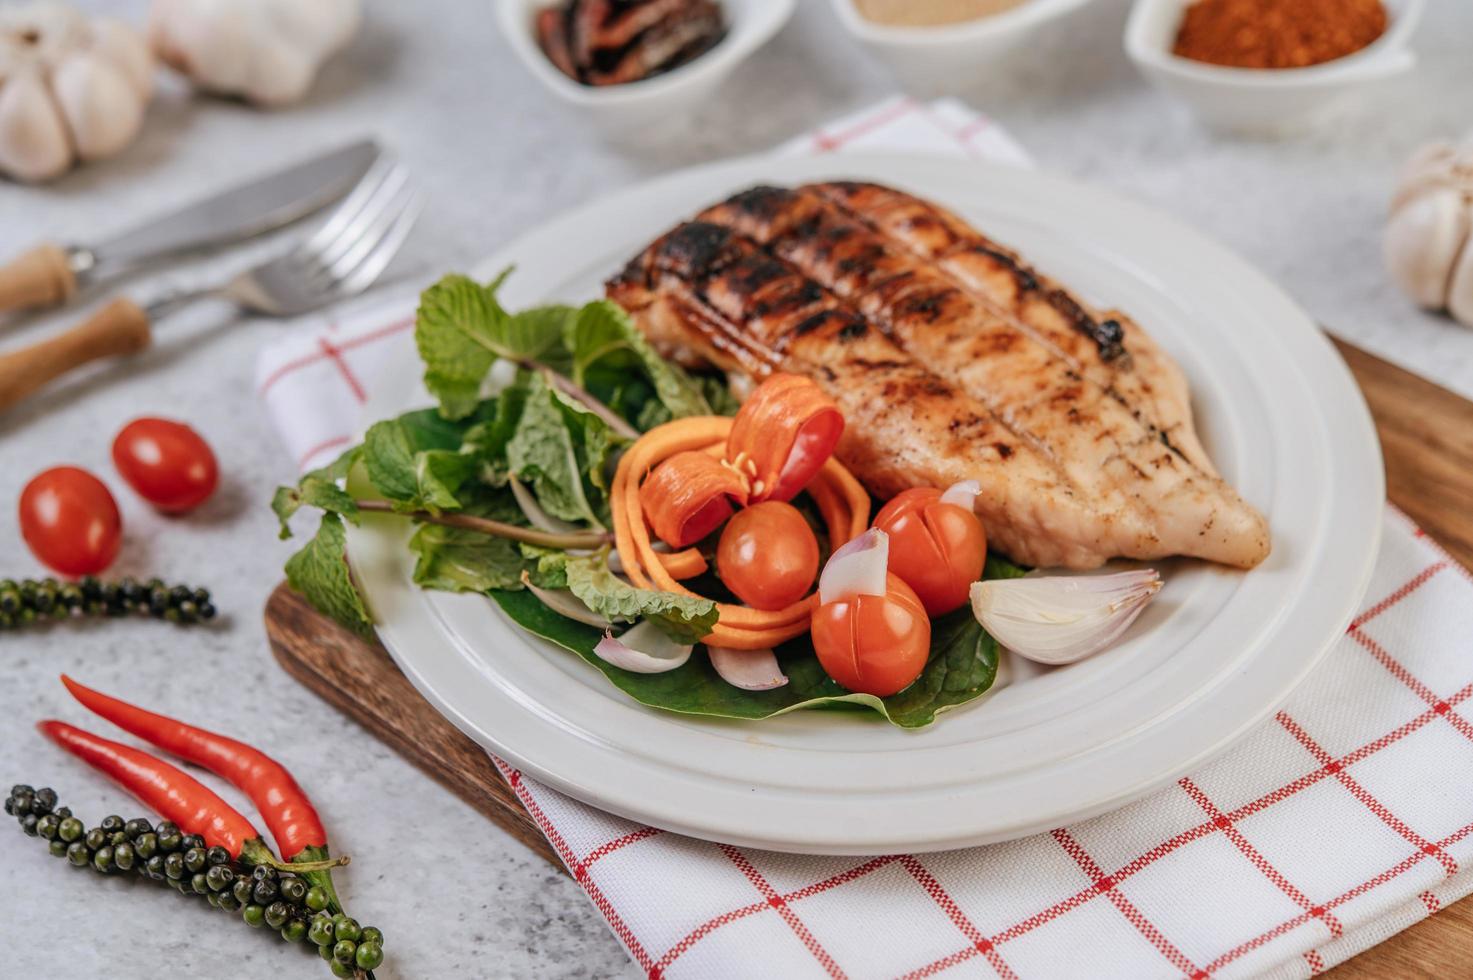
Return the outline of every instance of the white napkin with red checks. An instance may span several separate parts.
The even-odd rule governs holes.
[[[1388,507],[1382,554],[1361,613],[1324,662],[1278,714],[1213,763],[1146,799],[1105,816],[1012,843],[952,852],[866,859],[783,855],[699,841],[631,823],[570,799],[496,760],[509,782],[631,957],[651,977],[1109,977],[1307,977],[1366,949],[1473,890],[1473,579],[1398,512]],[[390,362],[412,359],[413,295],[376,298],[314,329],[298,330],[261,353],[257,390],[294,460],[304,468],[324,462],[354,437],[370,381]],[[1030,163],[1021,148],[986,118],[950,99],[926,104],[901,97],[828,125],[781,148],[783,153],[904,150]]]

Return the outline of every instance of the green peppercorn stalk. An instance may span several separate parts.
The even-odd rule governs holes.
[[[104,875],[132,874],[169,885],[186,896],[203,896],[212,908],[239,914],[248,927],[273,929],[287,942],[300,943],[310,939],[335,976],[373,979],[372,971],[383,962],[383,933],[373,926],[363,926],[342,912],[330,910],[330,890],[309,882],[306,875],[280,871],[267,863],[251,867],[233,859],[224,847],[206,847],[202,837],[184,834],[168,820],[155,826],[146,818],[105,817],[97,827],[88,830],[68,807],[57,807],[57,794],[49,788],[37,789],[18,783],[4,802],[4,812],[15,817],[26,835],[46,839],[51,855]]]
[[[183,625],[206,622],[215,618],[217,612],[208,589],[168,584],[157,578],[142,582],[132,578],[105,582],[89,576],[75,582],[66,582],[53,578],[40,579],[0,579],[0,630],[32,627],[42,623],[80,617],[119,618],[132,615],[156,618]]]

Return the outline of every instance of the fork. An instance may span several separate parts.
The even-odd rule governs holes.
[[[0,356],[0,411],[6,410],[48,383],[82,365],[102,358],[135,353],[150,345],[154,323],[194,303],[211,299],[230,301],[240,313],[282,318],[302,314],[363,292],[377,279],[405,241],[423,206],[423,195],[410,184],[407,171],[397,162],[381,157],[315,233],[293,248],[229,279],[206,287],[166,292],[143,307],[126,296],[113,300],[83,322],[54,338]]]

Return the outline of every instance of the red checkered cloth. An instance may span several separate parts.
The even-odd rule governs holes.
[[[497,760],[502,772],[631,957],[651,977],[851,976],[1154,977],[1312,976],[1443,908],[1473,890],[1473,746],[1473,578],[1398,512],[1388,508],[1382,554],[1362,611],[1323,663],[1280,712],[1216,761],[1157,794],[1108,815],[1007,844],[944,853],[859,859],[776,854],[694,840],[616,818],[544,786]],[[257,387],[293,456],[302,467],[323,463],[353,436],[368,382],[391,360],[414,358],[409,332],[413,298],[374,301],[305,337],[299,333],[262,353]],[[1026,164],[1026,155],[996,127],[954,102],[922,104],[901,98],[825,128],[786,149],[823,152],[854,146],[984,155]]]

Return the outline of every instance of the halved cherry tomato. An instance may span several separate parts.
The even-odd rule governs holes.
[[[986,556],[986,537],[980,521],[970,510],[958,505],[941,501],[942,490],[934,488],[913,488],[893,497],[876,515],[873,526],[886,532],[890,538],[889,569],[913,589],[929,615],[938,616],[958,608],[967,602],[970,585],[980,579]]]
[[[736,416],[727,442],[726,459],[751,479],[750,499],[754,502],[769,500],[788,501],[803,489],[832,454],[844,430],[844,419],[834,402],[810,378],[778,372],[769,376],[746,398]]]
[[[114,498],[103,483],[87,471],[72,466],[62,466],[43,471],[30,481],[22,492],[19,502],[19,518],[22,536],[37,559],[60,574],[74,577],[99,573],[108,567],[117,555],[121,540],[121,518]]]
[[[747,502],[747,483],[737,471],[703,452],[686,451],[673,455],[658,465],[639,488],[641,509],[657,536],[672,548],[683,549],[701,540],[720,526],[732,513],[733,505],[740,506]]]
[[[142,497],[164,513],[180,513],[191,510],[205,501],[214,491],[218,483],[218,468],[216,458],[206,441],[193,429],[182,423],[160,418],[140,418],[131,422],[120,431],[113,444],[112,453],[115,465],[127,483]]]
[[[928,659],[931,635],[931,623],[916,593],[893,573],[887,575],[886,596],[861,595],[820,605],[812,617],[811,636],[818,659],[828,675],[850,691],[884,697],[905,689],[918,678]]]
[[[814,532],[798,510],[788,503],[767,501],[741,510],[728,523],[720,538],[717,554],[717,572],[723,583],[747,605],[759,610],[778,610],[798,602],[808,593],[818,571],[819,547]]]

